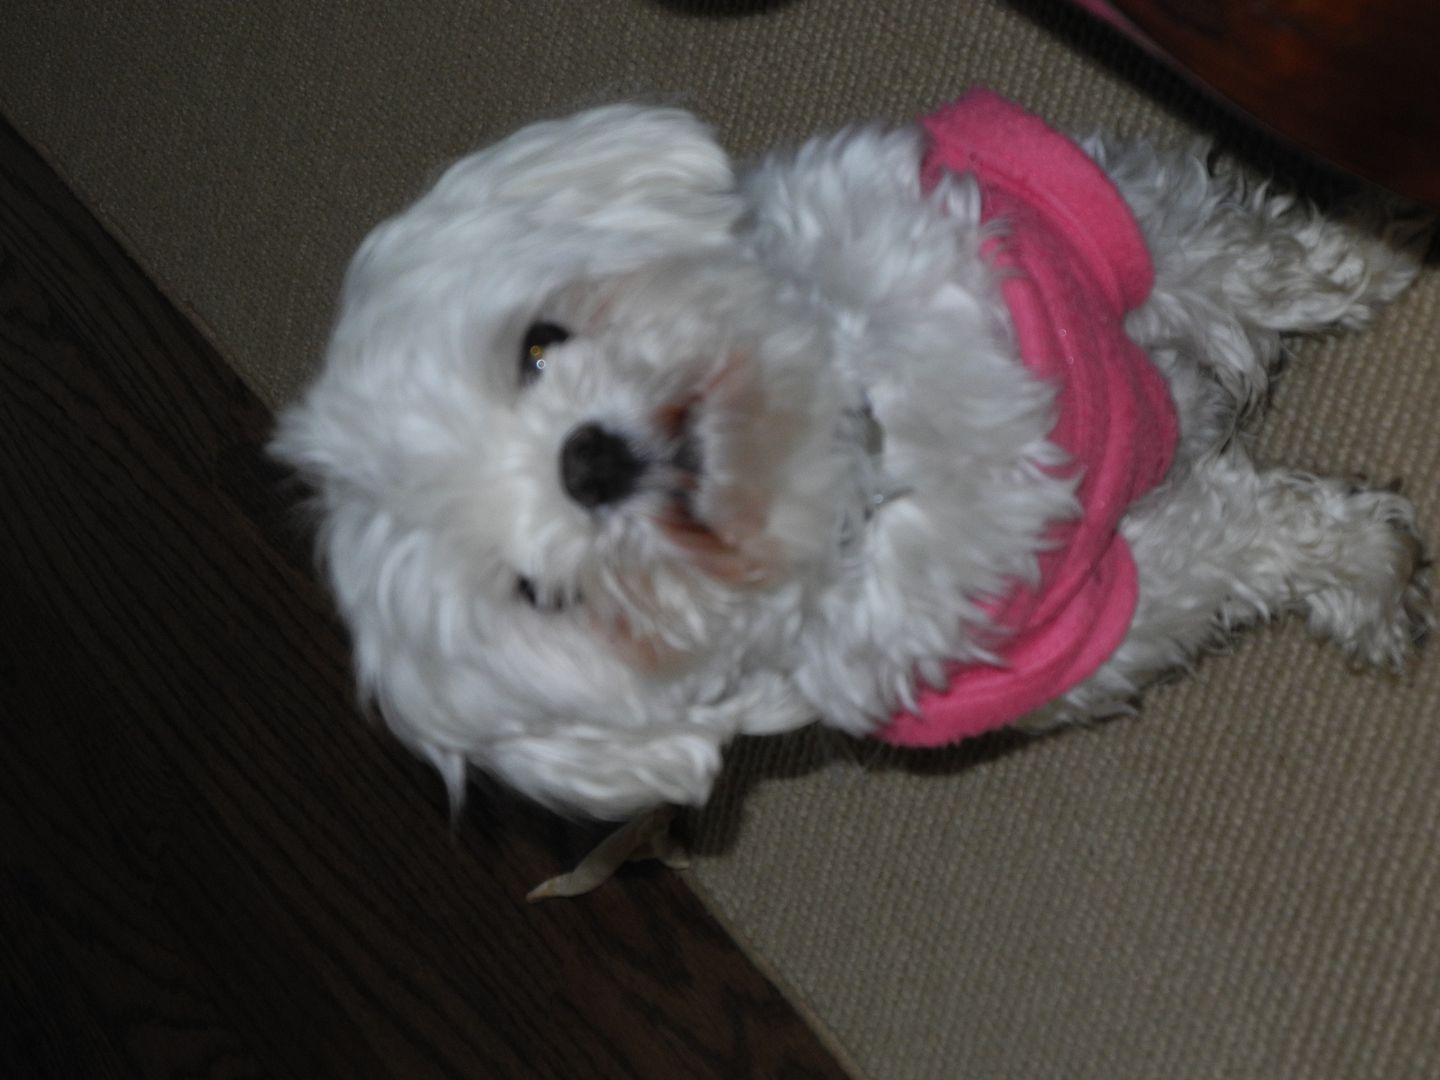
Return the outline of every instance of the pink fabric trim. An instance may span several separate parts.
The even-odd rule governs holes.
[[[1114,652],[1128,629],[1139,591],[1133,557],[1116,528],[1127,507],[1166,476],[1178,436],[1177,418],[1164,379],[1123,329],[1123,317],[1146,300],[1153,282],[1153,267],[1138,225],[1110,180],[1076,145],[1037,118],[988,90],[976,90],[922,121],[932,141],[921,171],[924,184],[931,188],[945,172],[974,173],[982,188],[982,219],[1004,222],[988,254],[1007,273],[1002,285],[1022,359],[1032,371],[1057,384],[1057,422],[1050,436],[1080,471],[1080,519],[1056,524],[1049,535],[1056,547],[1041,554],[1039,586],[1016,585],[987,608],[1004,635],[995,649],[1003,665],[956,665],[946,689],[923,692],[916,713],[898,713],[878,737],[909,747],[941,745],[1006,725],[1069,690],[1095,671]]]

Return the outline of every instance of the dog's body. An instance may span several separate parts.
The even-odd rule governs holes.
[[[457,801],[472,762],[549,804],[617,818],[660,802],[703,803],[731,737],[788,730],[817,719],[855,734],[885,733],[963,665],[995,663],[1007,629],[990,625],[997,597],[1033,581],[1056,526],[1076,516],[1078,476],[1053,440],[1056,389],[1021,362],[993,250],[1004,243],[1004,222],[985,222],[976,178],[948,172],[923,185],[924,133],[858,128],[770,159],[739,181],[707,130],[682,111],[617,106],[534,126],[454,166],[428,195],[370,236],[352,266],[325,372],[283,424],[277,450],[318,483],[324,516],[321,549],[354,638],[360,683],[402,739],[436,763]],[[1174,154],[1093,138],[1081,143],[1123,196],[1148,242],[1155,286],[1124,327],[1165,379],[1179,429],[1165,481],[1126,510],[1118,530],[1137,571],[1138,597],[1118,648],[1045,711],[1044,722],[1116,712],[1145,684],[1246,624],[1289,610],[1366,662],[1399,666],[1430,619],[1410,504],[1397,494],[1251,464],[1236,423],[1263,402],[1285,333],[1360,327],[1415,276],[1414,230],[1392,224],[1387,237],[1323,218],[1289,200],[1209,173],[1200,150]]]

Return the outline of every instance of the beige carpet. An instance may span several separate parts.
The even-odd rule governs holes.
[[[695,823],[702,856],[692,877],[709,902],[859,1073],[875,1077],[1434,1077],[1440,1072],[1440,656],[1433,652],[1406,683],[1347,673],[1342,660],[1292,628],[1269,632],[1149,698],[1143,717],[1030,743],[998,736],[947,755],[899,755],[812,734],[738,748],[716,803]],[[1171,134],[1220,125],[1221,116],[1084,20],[1042,0],[732,3],[637,0],[370,3],[266,0],[236,6],[149,0],[11,0],[0,45],[0,108],[51,157],[175,299],[192,311],[266,401],[286,401],[315,363],[344,260],[369,224],[413,195],[446,159],[538,115],[627,94],[677,101],[704,112],[738,153],[863,117],[907,118],[979,79],[1065,124]],[[1304,348],[1281,388],[1263,454],[1321,470],[1405,477],[1429,536],[1439,538],[1440,270],[1434,270],[1372,333]],[[1264,140],[1230,131],[1248,151],[1266,156]]]

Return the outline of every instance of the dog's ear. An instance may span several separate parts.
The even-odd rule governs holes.
[[[707,800],[722,759],[717,736],[702,730],[671,731],[558,733],[548,736],[527,736],[504,739],[494,747],[487,766],[508,784],[540,802],[560,811],[579,812],[604,820],[622,820],[665,803],[698,806]]]
[[[529,126],[488,149],[455,164],[437,184],[432,197],[441,202],[472,202],[478,199],[518,215],[535,226],[679,237],[701,242],[726,236],[742,208],[731,162],[707,126],[685,110],[633,105],[612,105]]]

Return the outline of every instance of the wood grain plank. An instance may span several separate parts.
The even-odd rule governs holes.
[[[480,785],[461,824],[450,830],[439,781],[355,713],[344,636],[314,575],[287,481],[260,452],[271,417],[14,132],[0,135],[0,697],[0,1034],[19,1076],[832,1077],[843,1074],[802,1021],[675,876],[637,868],[582,902],[525,907],[523,891],[581,854],[596,836]]]
[[[1434,68],[1440,44],[1440,6],[1432,0],[1170,0],[1111,0],[1114,7],[1169,60],[1284,138],[1345,169],[1410,198],[1440,207],[1440,96],[1434,91]]]

